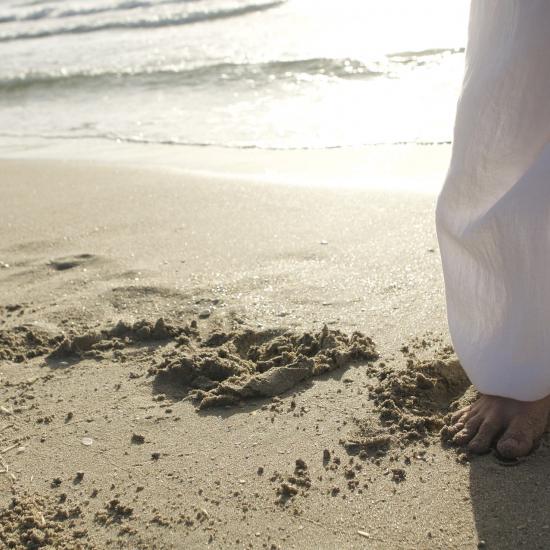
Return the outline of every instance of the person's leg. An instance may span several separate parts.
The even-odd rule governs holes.
[[[483,395],[474,405],[455,416],[456,442],[468,445],[473,452],[485,452],[498,436],[497,448],[503,455],[512,457],[526,454],[544,431],[550,409],[550,245],[550,62],[550,3],[546,0],[484,0],[472,2],[464,84],[458,105],[451,163],[445,184],[438,199],[436,221],[445,281],[449,327],[456,352],[471,381]]]

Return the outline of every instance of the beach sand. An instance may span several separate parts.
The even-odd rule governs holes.
[[[213,178],[210,164],[202,175],[143,162],[138,166],[86,160],[12,159],[0,163],[0,541],[15,548],[233,548],[548,548],[550,539],[547,498],[550,488],[550,451],[547,438],[524,462],[502,463],[494,454],[469,458],[440,439],[447,412],[475,396],[454,357],[447,332],[442,275],[434,227],[435,192],[418,193],[371,188],[276,184],[254,174],[243,153],[241,168]],[[295,153],[294,161],[301,170],[328,165],[327,159]],[[266,155],[259,160],[274,173],[280,169]],[[205,152],[197,152],[195,168],[205,159]]]

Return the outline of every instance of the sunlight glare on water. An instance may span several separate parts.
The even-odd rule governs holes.
[[[353,146],[377,143],[449,141],[453,119],[463,68],[469,2],[465,0],[292,0],[283,3],[264,0],[196,0],[187,3],[170,0],[145,0],[138,2],[35,1],[31,4],[10,0],[0,20],[0,45],[3,62],[0,66],[0,117],[3,134],[78,139],[88,137],[127,141],[271,148],[315,148]]]

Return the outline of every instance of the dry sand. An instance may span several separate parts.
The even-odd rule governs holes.
[[[311,188],[195,177],[158,169],[133,169],[88,162],[3,160],[0,167],[0,541],[5,547],[24,548],[392,548],[549,548],[550,449],[545,438],[536,452],[520,463],[503,463],[494,455],[472,458],[448,446],[440,436],[448,412],[475,396],[453,355],[446,328],[443,289],[433,223],[434,195]]]

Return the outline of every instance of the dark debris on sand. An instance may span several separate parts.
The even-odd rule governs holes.
[[[272,481],[281,481],[276,490],[276,503],[284,506],[297,495],[300,494],[305,495],[307,491],[311,488],[311,481],[308,470],[308,466],[303,459],[297,459],[295,463],[294,473],[283,478],[277,474],[272,477]]]

